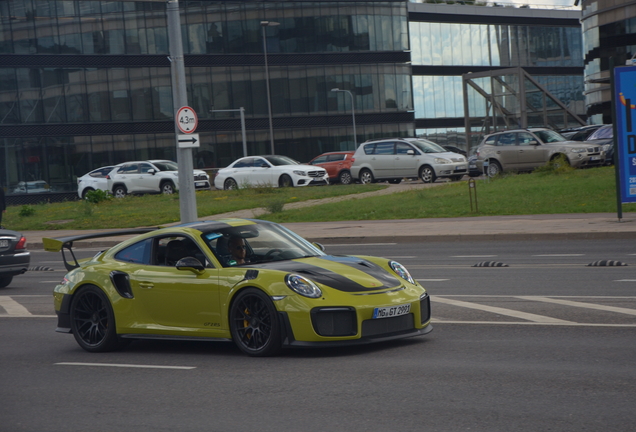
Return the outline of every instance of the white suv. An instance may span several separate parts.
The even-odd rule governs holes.
[[[178,167],[177,163],[167,160],[152,160],[148,161],[140,161],[128,162],[118,165],[108,176],[108,190],[112,192],[115,197],[122,197],[128,194],[157,193],[171,194],[178,190]],[[207,190],[211,189],[208,175],[204,171],[198,170],[194,170],[195,190]]]
[[[400,183],[403,178],[419,178],[425,183],[432,183],[438,178],[449,178],[453,180],[460,180],[467,172],[468,164],[466,158],[462,155],[448,151],[437,144],[422,138],[390,138],[365,142],[358,148],[352,158],[351,175],[362,183],[370,183],[379,180],[387,180],[391,183]]]

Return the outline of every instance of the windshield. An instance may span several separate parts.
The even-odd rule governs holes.
[[[177,163],[170,161],[157,161],[151,163],[155,166],[156,166],[159,171],[178,171],[178,167]]]
[[[548,143],[561,142],[568,141],[563,136],[556,132],[551,130],[541,130],[537,131],[531,131],[538,136],[543,143]]]
[[[602,127],[597,130],[591,135],[587,138],[588,141],[602,139],[608,139],[613,137],[613,128],[614,127],[611,126],[607,127]]]
[[[437,144],[427,140],[422,139],[414,140],[407,141],[414,145],[424,153],[440,153],[447,152],[447,150]]]
[[[294,233],[279,225],[271,224],[254,224],[227,228],[206,232],[202,236],[208,246],[217,257],[223,266],[227,267],[232,266],[264,263],[274,261],[290,260],[304,257],[325,256],[323,252],[311,243]]]
[[[269,161],[272,165],[276,166],[287,165],[299,165],[300,163],[288,157],[284,156],[264,156],[265,159]]]

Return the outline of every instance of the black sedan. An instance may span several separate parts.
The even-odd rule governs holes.
[[[14,276],[22,274],[27,271],[30,261],[30,253],[26,248],[26,238],[20,233],[15,231],[4,229],[0,229],[0,288],[4,288],[10,284]]]

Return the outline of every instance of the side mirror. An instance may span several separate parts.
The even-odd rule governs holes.
[[[325,251],[325,247],[321,243],[315,242],[313,243],[311,243],[323,252]]]
[[[151,168],[152,169],[150,169],[146,172],[149,174],[155,175],[156,174],[156,170]]]
[[[415,155],[415,151],[411,149],[407,150],[407,155]]]
[[[527,143],[530,145],[539,145],[538,141],[534,140],[532,140]]]
[[[268,164],[264,163],[263,162],[260,166],[260,167],[265,168],[269,168],[270,166]]]
[[[179,260],[176,264],[176,268],[179,270],[188,270],[193,272],[197,274],[201,274],[204,272],[205,268],[201,262],[197,259],[193,257],[186,257]]]

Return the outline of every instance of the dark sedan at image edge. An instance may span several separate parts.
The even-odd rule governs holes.
[[[30,261],[30,253],[26,248],[26,238],[20,233],[15,231],[4,229],[0,229],[0,289],[8,286],[12,281],[14,276],[22,274],[27,271]]]

